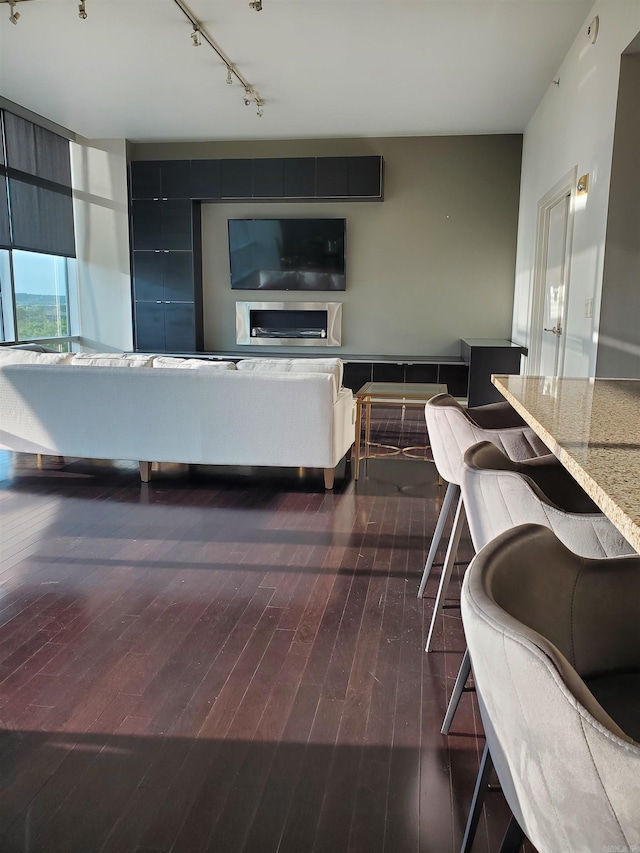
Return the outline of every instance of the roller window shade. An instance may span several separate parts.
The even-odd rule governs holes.
[[[9,220],[7,198],[7,191],[6,178],[0,165],[0,248],[6,248],[10,247],[10,235]]]
[[[8,169],[13,169],[71,188],[71,176],[69,146],[68,140],[54,133],[5,111],[5,127],[7,162]]]
[[[69,257],[75,256],[72,200],[70,191],[54,190],[9,177],[9,186],[13,232],[13,247]]]
[[[4,115],[4,148],[6,155],[6,166],[0,165],[0,172],[5,171],[8,177],[8,207],[10,218],[7,213],[6,186],[0,192],[0,243],[16,248],[69,257],[75,257],[75,248],[69,143],[67,139],[6,111]]]

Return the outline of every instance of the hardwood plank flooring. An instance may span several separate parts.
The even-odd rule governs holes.
[[[454,853],[459,847],[484,739],[474,694],[465,695],[449,739],[438,732],[465,643],[456,598],[470,543],[463,539],[456,582],[438,634],[437,652],[423,652],[438,576],[435,568],[423,602],[415,596],[443,493],[431,463],[397,458],[371,460],[357,484],[343,462],[333,492],[323,491],[322,472],[162,465],[143,486],[134,463],[51,458],[38,467],[34,456],[2,453],[0,491],[0,850],[4,853],[340,853]],[[381,443],[425,444],[424,416],[418,411],[379,410],[373,426]],[[496,851],[509,814],[500,795],[490,796],[473,853]]]

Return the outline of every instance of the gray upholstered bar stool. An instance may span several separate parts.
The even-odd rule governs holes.
[[[508,834],[511,845],[502,850],[518,851],[524,833],[540,853],[640,850],[640,556],[596,560],[585,559],[568,550],[548,528],[526,524],[503,533],[479,552],[467,571],[462,590],[462,617],[472,657],[486,744],[461,851],[469,853],[492,763],[515,819]]]
[[[578,555],[591,558],[603,558],[635,554],[634,550],[564,467],[551,455],[517,463],[507,458],[493,443],[481,442],[468,449],[464,454],[461,475],[461,489],[474,548],[477,553],[490,541],[508,529],[528,522],[549,527],[564,545]],[[468,649],[464,656],[447,709],[441,732],[447,735],[471,668]]]
[[[440,544],[450,509],[457,502],[453,524],[443,566],[426,645],[426,651],[430,650],[434,630],[442,611],[446,591],[454,564],[465,519],[464,505],[460,491],[460,472],[464,451],[472,445],[485,440],[492,442],[505,451],[508,456],[515,460],[521,460],[549,453],[548,449],[507,402],[466,409],[448,394],[440,394],[428,401],[425,407],[426,422],[433,458],[440,477],[448,483],[418,591],[418,597],[422,598],[435,557]]]

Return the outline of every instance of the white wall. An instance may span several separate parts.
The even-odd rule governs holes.
[[[132,350],[131,296],[127,199],[127,153],[125,140],[87,140],[79,138],[71,147],[71,153],[77,258],[79,327],[81,332],[80,347],[97,351]]]
[[[527,127],[524,137],[512,339],[524,345],[529,345],[530,303],[533,274],[538,200],[576,165],[578,175],[589,172],[590,182],[586,204],[576,209],[566,328],[567,338],[564,371],[565,376],[592,376],[595,372],[598,326],[615,117],[621,54],[640,30],[640,0],[601,0],[591,10],[558,72],[559,87],[552,82]],[[594,15],[599,15],[599,34],[594,46],[587,39],[587,25]],[[593,319],[585,318],[585,301],[594,298]]]

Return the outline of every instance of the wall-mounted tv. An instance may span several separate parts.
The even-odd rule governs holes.
[[[261,290],[344,291],[345,287],[345,219],[317,219],[300,218],[296,219],[228,219],[231,289]]]

